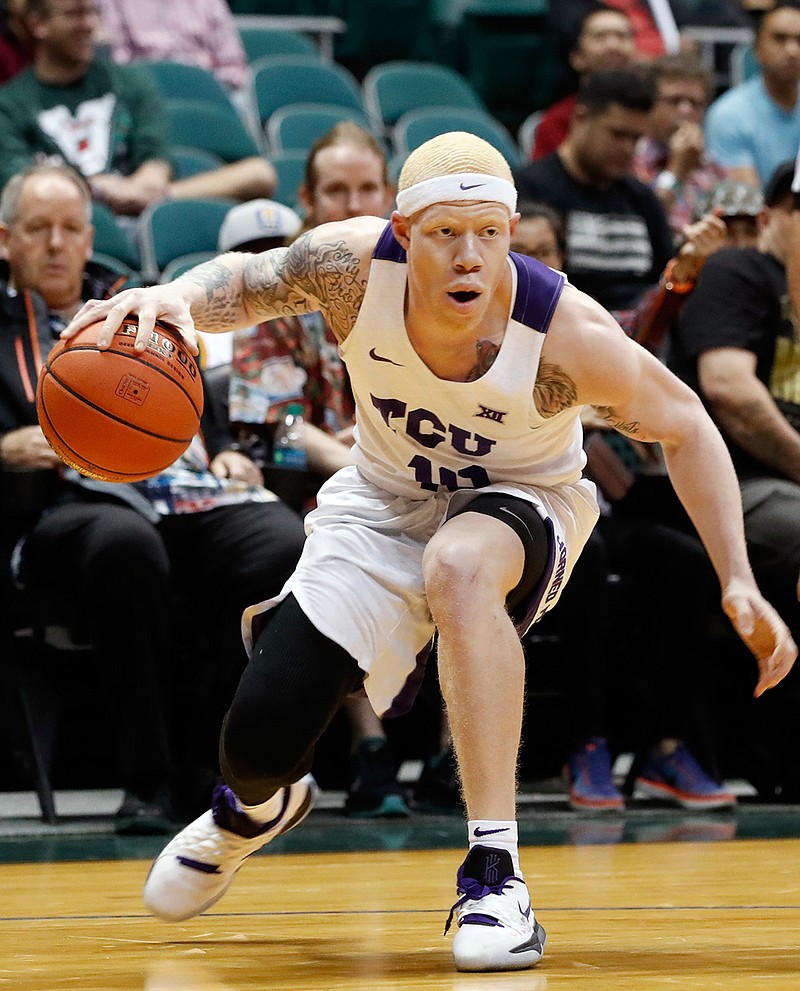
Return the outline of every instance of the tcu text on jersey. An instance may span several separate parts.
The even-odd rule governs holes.
[[[395,399],[385,399],[370,395],[372,404],[380,413],[387,426],[395,433],[399,427],[414,441],[424,447],[432,450],[443,444],[448,444],[458,455],[471,458],[482,457],[489,453],[496,441],[452,424],[444,424],[436,414],[423,408],[417,408],[409,411],[405,402]],[[416,455],[409,463],[421,488],[432,491],[442,488],[452,491],[461,488],[480,488],[491,484],[487,472],[479,465],[468,465],[456,471],[445,467],[435,468],[431,460],[422,455]],[[438,480],[434,478],[434,469],[438,474]]]

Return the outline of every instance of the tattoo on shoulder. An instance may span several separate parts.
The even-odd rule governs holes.
[[[637,439],[641,439],[640,421],[623,421],[619,419],[615,411],[612,407],[606,407],[596,406],[594,408],[598,415],[609,424],[610,427],[627,436]]]
[[[577,405],[577,390],[573,381],[562,368],[555,364],[544,362],[539,365],[537,380],[534,389],[534,399],[537,410],[543,417],[548,418],[553,416],[567,408]]]
[[[323,303],[331,326],[338,333],[347,333],[355,321],[366,287],[366,278],[360,276],[360,259],[343,240],[329,243],[315,242],[313,231],[299,237],[288,249],[253,258],[245,272],[245,285],[256,310],[288,315],[306,308],[302,303],[310,297]]]

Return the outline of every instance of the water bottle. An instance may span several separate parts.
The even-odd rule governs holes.
[[[273,454],[273,462],[277,465],[288,468],[303,469],[307,468],[307,456],[305,436],[305,427],[302,404],[293,403],[289,405],[283,421],[279,424],[274,435]]]

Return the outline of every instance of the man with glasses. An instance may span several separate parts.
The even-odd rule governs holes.
[[[648,67],[655,89],[655,101],[648,117],[647,134],[638,144],[633,170],[637,178],[651,187],[662,202],[677,242],[682,240],[684,228],[701,212],[698,208],[716,186],[727,177],[727,171],[707,155],[703,130],[703,121],[713,90],[713,77],[696,55],[685,53],[664,55]]]

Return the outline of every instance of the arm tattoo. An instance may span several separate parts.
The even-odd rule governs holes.
[[[611,407],[607,407],[595,406],[594,408],[598,415],[609,424],[609,426],[626,436],[636,439],[645,439],[640,436],[640,421],[622,421],[618,419],[615,410]]]
[[[544,418],[549,418],[566,409],[578,404],[576,387],[571,378],[556,364],[542,362],[539,367],[537,379],[534,389],[534,399],[537,410]]]
[[[248,264],[245,274],[245,292],[255,312],[271,315],[288,315],[309,310],[308,299],[321,303],[334,330],[346,333],[353,325],[366,288],[366,279],[360,277],[360,258],[352,252],[343,240],[332,243],[314,243],[313,231],[302,236],[287,249],[264,256],[259,256]]]
[[[186,276],[204,289],[207,307],[202,317],[202,328],[211,331],[226,330],[234,323],[238,308],[231,287],[235,277],[233,271],[218,260],[213,260],[193,271]]]

